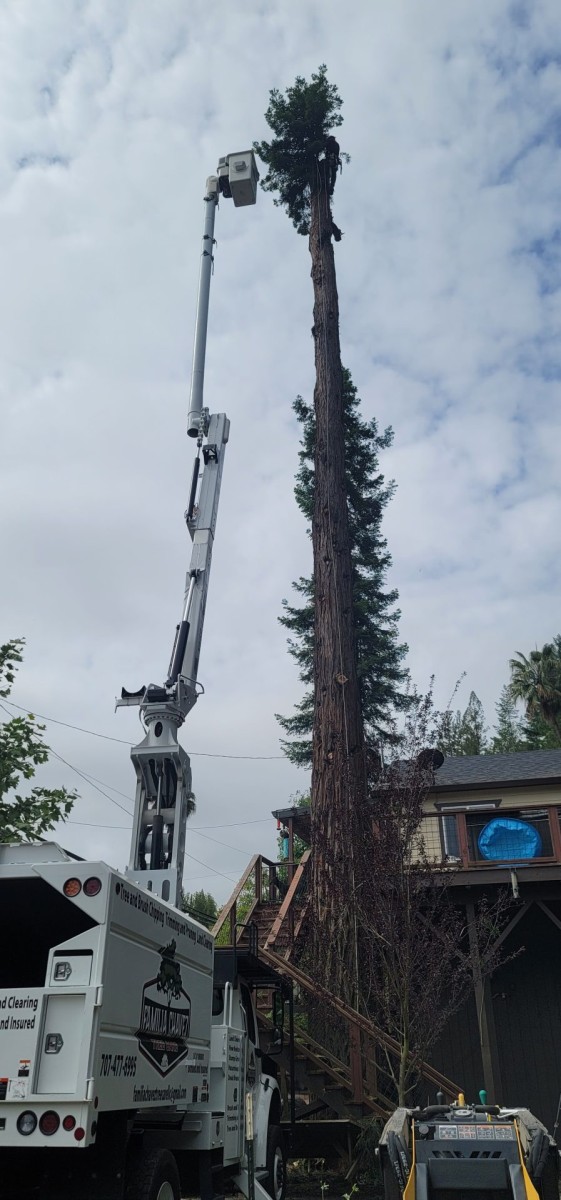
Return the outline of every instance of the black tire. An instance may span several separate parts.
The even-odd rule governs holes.
[[[125,1191],[126,1200],[181,1200],[181,1189],[178,1168],[173,1154],[166,1150],[155,1150],[146,1152],[141,1151],[130,1160]]]
[[[542,1170],[540,1178],[537,1184],[537,1189],[542,1200],[559,1200],[559,1175],[558,1152],[556,1147],[550,1149],[550,1152]]]
[[[527,1161],[527,1169],[533,1183],[536,1184],[541,1179],[549,1154],[549,1136],[542,1130],[536,1129],[533,1134]]]
[[[272,1200],[285,1200],[286,1186],[286,1149],[282,1131],[279,1126],[271,1125],[268,1130],[267,1143],[267,1156],[266,1160],[267,1174],[266,1178],[262,1183]]]

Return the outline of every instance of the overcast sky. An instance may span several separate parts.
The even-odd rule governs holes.
[[[385,518],[412,677],[422,689],[435,672],[438,701],[445,704],[461,671],[468,672],[459,701],[478,691],[490,720],[514,650],[528,650],[559,632],[560,408],[561,27],[558,0],[356,0],[350,9],[338,0],[118,0],[5,0],[0,7],[0,551],[0,641],[25,635],[27,651],[12,699],[26,708],[114,739],[105,740],[49,722],[48,741],[58,756],[40,775],[44,783],[77,785],[82,797],[56,838],[77,853],[122,867],[128,858],[134,776],[126,744],[140,739],[136,709],[113,714],[116,694],[165,677],[190,548],[184,524],[193,453],[185,430],[205,180],[222,156],[265,136],[268,93],[325,63],[344,100],[340,143],[353,159],[336,184],[335,218],[345,235],[336,248],[343,356],[362,397],[364,415],[394,426],[395,443],[380,465],[399,487]],[[310,570],[310,547],[291,493],[299,440],[290,402],[313,386],[312,299],[307,243],[263,192],[255,209],[220,204],[207,357],[206,403],[232,419],[199,674],[206,691],[181,734],[192,760],[197,812],[189,827],[186,885],[226,897],[254,851],[275,855],[275,827],[269,812],[306,788],[308,777],[281,760],[274,712],[288,713],[301,692],[277,617],[293,578]],[[104,795],[71,768],[94,776]]]

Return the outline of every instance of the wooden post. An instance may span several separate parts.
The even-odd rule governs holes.
[[[469,851],[466,818],[465,813],[457,813],[456,815],[458,838],[461,859],[463,868],[467,868],[469,864]]]
[[[366,1040],[365,1053],[365,1078],[368,1091],[371,1097],[377,1098],[378,1093],[378,1079],[376,1061],[376,1049],[374,1041],[370,1038]]]
[[[254,877],[255,885],[255,898],[257,903],[261,903],[262,899],[262,861],[260,855],[255,865],[255,873]]]
[[[230,944],[235,947],[236,943],[236,934],[237,912],[237,904],[235,900],[230,910],[229,918],[230,932]]]
[[[551,835],[553,854],[557,862],[561,862],[561,833],[560,829],[559,816],[557,808],[552,806],[548,808],[549,824]]]
[[[489,1103],[493,1104],[502,1102],[502,1085],[497,1045],[490,979],[483,979],[475,922],[475,906],[471,901],[466,903],[466,911],[471,961],[474,983],[474,990],[477,1013],[479,1036],[483,1073],[483,1081]]]
[[[359,1104],[363,1103],[363,1083],[362,1066],[361,1043],[361,1030],[353,1023],[349,1021],[349,1043],[350,1065],[351,1083],[354,1103]]]
[[[291,816],[288,822],[288,882],[289,886],[292,881],[294,873],[294,838],[293,817]]]

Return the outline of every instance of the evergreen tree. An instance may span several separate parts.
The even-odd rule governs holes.
[[[354,620],[352,542],[348,511],[342,369],[339,330],[339,310],[333,241],[340,242],[342,234],[333,221],[332,201],[342,156],[332,130],[341,125],[341,100],[336,87],[328,82],[324,65],[308,81],[299,76],[284,95],[274,88],[265,117],[272,132],[271,140],[253,146],[268,169],[262,186],[277,194],[275,202],[285,209],[300,235],[308,235],[314,300],[313,328],[316,381],[314,391],[315,437],[312,530],[314,585],[314,620],[312,796],[311,815],[313,849],[311,894],[317,961],[332,989],[347,1000],[356,999],[359,985],[353,935],[356,925],[356,895],[362,884],[355,870],[355,849],[368,818],[367,793],[367,759],[360,696]],[[334,878],[344,879],[345,904],[335,901]]]
[[[381,529],[383,511],[394,492],[394,484],[385,482],[378,465],[378,452],[389,447],[394,436],[390,427],[379,435],[375,418],[367,423],[360,415],[360,401],[349,371],[343,369],[343,410],[347,504],[351,539],[353,612],[360,699],[366,739],[370,746],[393,740],[393,713],[407,706],[407,697],[401,689],[408,675],[402,663],[408,647],[398,643],[397,629],[400,613],[395,607],[398,591],[385,589],[385,579],[391,560]],[[314,576],[298,580],[292,585],[303,603],[294,607],[284,600],[281,622],[290,633],[289,650],[298,665],[300,678],[307,689],[291,717],[276,716],[282,727],[291,737],[281,743],[290,761],[309,768],[312,763],[313,690],[314,672]],[[299,395],[292,406],[302,426],[300,465],[296,478],[295,495],[300,509],[311,526],[314,504],[315,413]]]
[[[491,753],[502,754],[518,752],[529,748],[525,734],[525,730],[517,712],[515,700],[511,696],[509,685],[504,685],[500,697],[496,705],[497,718],[495,728],[490,747]]]
[[[341,160],[350,161],[349,156],[341,152],[329,131],[343,124],[340,110],[342,102],[335,85],[328,83],[325,65],[321,65],[309,82],[299,75],[283,95],[277,88],[270,90],[270,103],[264,116],[274,136],[271,142],[254,143],[254,151],[266,163],[268,171],[261,185],[265,191],[277,193],[274,202],[275,206],[284,208],[299,234],[308,235],[311,231],[314,204],[320,191],[327,190],[329,198],[333,195],[337,168]],[[335,161],[327,162],[327,156],[332,145]],[[332,226],[331,214],[329,210],[329,234]]]
[[[476,693],[472,691],[466,708],[463,713],[459,710],[446,712],[440,716],[438,738],[438,747],[446,756],[463,756],[484,754],[488,750],[487,735],[487,727],[483,707]]]
[[[212,894],[202,889],[200,889],[192,893],[186,892],[182,892],[181,903],[181,911],[191,914],[198,921],[210,927],[214,924],[218,914],[218,907],[215,899]]]

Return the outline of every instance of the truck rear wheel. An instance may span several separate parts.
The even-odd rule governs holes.
[[[268,1129],[267,1148],[267,1176],[263,1183],[272,1200],[284,1200],[286,1188],[286,1154],[283,1134],[280,1127],[272,1125]]]
[[[131,1164],[128,1173],[125,1195],[127,1200],[181,1200],[181,1193],[178,1169],[174,1156],[168,1150],[154,1150],[156,1151],[140,1152]]]

